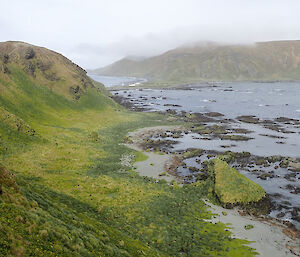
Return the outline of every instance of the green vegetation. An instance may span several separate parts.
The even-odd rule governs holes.
[[[123,233],[104,224],[101,220],[102,218],[95,208],[89,205],[69,196],[55,192],[38,182],[38,178],[34,178],[18,176],[19,189],[15,183],[13,188],[10,184],[1,182],[3,191],[1,197],[0,208],[6,212],[0,215],[1,228],[0,233],[0,256],[7,256],[9,255],[18,256],[99,256],[99,254],[106,256],[135,256],[143,253],[146,255],[161,256],[156,251],[135,240],[131,239]],[[3,176],[3,167],[0,172]]]
[[[182,157],[184,158],[182,159],[186,159],[191,158],[197,156],[202,156],[200,155],[204,152],[203,151],[202,149],[191,149],[191,150],[184,152]]]
[[[254,228],[255,227],[251,224],[246,225],[244,226],[245,230],[249,230]]]
[[[216,158],[209,162],[209,171],[214,177],[214,191],[221,203],[226,204],[246,204],[261,201],[265,196],[265,192],[261,186],[252,181],[241,174],[236,170],[232,168],[224,161],[220,159]]]
[[[148,156],[142,153],[143,152],[136,151],[134,154],[134,156],[133,163],[140,162],[144,161],[148,159]]]
[[[300,80],[300,64],[299,60],[300,54],[300,41],[296,40],[294,41],[280,41],[255,43],[255,45],[231,45],[203,44],[187,47],[176,48],[158,56],[153,57],[140,60],[123,59],[103,68],[95,70],[94,73],[105,75],[136,76],[135,77],[151,78],[151,81],[145,84],[146,87],[164,87],[201,82],[228,81],[257,81]],[[288,61],[282,62],[283,59]]]
[[[0,256],[7,256],[249,256],[255,256],[255,251],[246,245],[248,241],[231,238],[231,234],[222,223],[214,224],[206,221],[211,215],[201,198],[206,197],[210,191],[210,183],[203,182],[179,187],[174,183],[172,187],[164,181],[141,177],[129,167],[122,166],[120,160],[125,155],[136,155],[135,161],[145,158],[142,154],[128,148],[121,143],[128,132],[141,127],[165,124],[165,117],[152,113],[132,113],[119,106],[92,84],[81,69],[62,56],[48,50],[21,43],[11,42],[0,44],[1,53],[10,53],[8,61],[0,56],[0,64],[5,66],[5,72],[0,71],[0,105],[1,109],[0,128],[1,135],[0,140],[0,211],[0,232]]]

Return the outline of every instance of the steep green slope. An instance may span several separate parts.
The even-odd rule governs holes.
[[[0,256],[7,256],[249,256],[255,255],[254,250],[246,246],[247,241],[231,238],[231,234],[222,223],[214,224],[204,221],[212,215],[206,209],[201,197],[207,197],[209,184],[204,183],[182,187],[171,187],[165,183],[141,177],[130,168],[121,165],[120,159],[136,153],[121,144],[124,137],[129,131],[140,127],[166,123],[160,115],[129,112],[111,100],[101,85],[94,85],[82,69],[57,53],[41,48],[18,42],[0,43],[1,56],[0,89],[0,186]],[[50,68],[44,70],[44,64]]]
[[[73,194],[68,194],[58,187],[62,186],[67,190],[73,188],[65,180],[72,183],[75,177],[72,173],[87,170],[92,158],[96,155],[101,156],[103,152],[92,147],[94,143],[90,137],[91,132],[98,127],[104,127],[118,119],[117,105],[108,97],[99,93],[90,79],[86,76],[85,71],[62,56],[49,50],[18,42],[10,42],[0,44],[2,59],[0,66],[4,67],[0,73],[0,146],[1,160],[14,173],[18,184],[5,167],[0,166],[0,199],[1,211],[0,216],[1,226],[0,255],[27,256],[100,256],[134,256],[143,251],[148,254],[158,256],[159,254],[142,243],[131,239],[123,233],[106,225],[101,221],[99,212],[92,206],[75,198]]]
[[[132,76],[149,78],[156,82],[184,83],[210,81],[263,81],[286,80],[300,80],[300,41],[275,41],[273,42],[267,42],[257,43],[253,45],[226,45],[210,44],[179,48],[167,52],[158,56],[139,61],[124,59],[117,62],[104,68],[95,70],[94,73],[105,75]]]

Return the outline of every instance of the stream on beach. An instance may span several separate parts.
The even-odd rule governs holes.
[[[280,82],[268,83],[237,82],[233,83],[211,83],[192,85],[174,89],[136,89],[111,91],[118,102],[134,110],[149,112],[156,111],[185,117],[194,113],[199,126],[187,131],[176,132],[176,137],[171,131],[161,135],[154,135],[152,140],[165,140],[172,142],[163,147],[165,151],[181,153],[192,148],[203,149],[202,155],[186,159],[183,166],[178,167],[177,174],[182,177],[186,183],[191,183],[201,178],[201,168],[204,161],[214,157],[223,152],[230,151],[237,153],[245,152],[249,153],[249,157],[234,160],[230,165],[236,168],[241,173],[262,186],[269,195],[272,203],[270,216],[279,219],[291,222],[299,229],[300,223],[300,83],[294,82]]]

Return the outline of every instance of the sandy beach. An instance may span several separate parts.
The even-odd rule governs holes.
[[[284,226],[279,223],[272,224],[266,220],[264,221],[248,215],[246,216],[241,216],[237,209],[225,209],[219,206],[214,205],[210,202],[206,202],[212,212],[219,215],[212,219],[212,222],[221,222],[226,224],[230,223],[229,227],[232,232],[234,237],[248,240],[253,242],[249,244],[249,246],[255,248],[258,253],[262,256],[269,257],[280,257],[287,256],[285,257],[299,256],[300,244],[299,239],[294,239],[290,238],[283,233]],[[254,227],[248,230],[244,228],[248,225],[252,225]]]
[[[287,230],[287,227],[280,223],[273,220],[261,219],[248,215],[244,216],[240,215],[238,209],[227,209],[214,205],[207,201],[205,201],[209,208],[216,216],[210,221],[215,222],[221,222],[227,224],[232,233],[234,238],[246,239],[252,242],[248,246],[255,248],[259,255],[259,256],[270,257],[289,257],[300,256],[300,238],[292,238],[286,235],[282,230]],[[172,162],[174,155],[170,154],[165,154],[163,155],[152,152],[142,152],[149,157],[147,160],[135,163],[136,170],[140,175],[152,177],[158,179],[164,179],[169,182],[177,178],[169,174],[166,176],[159,176],[159,174],[166,171],[166,167]],[[161,126],[157,127],[150,127],[137,130],[128,134],[132,139],[133,144],[125,144],[130,148],[138,151],[142,151],[141,144],[144,138],[145,138],[154,132],[180,129],[180,126]],[[254,227],[249,230],[244,228],[248,225],[252,225]]]
[[[171,182],[173,180],[178,181],[178,178],[170,174],[166,174],[166,176],[158,176],[163,172],[167,172],[168,167],[172,164],[174,156],[171,154],[160,154],[152,152],[148,152],[144,151],[141,147],[141,143],[143,142],[143,139],[147,137],[154,132],[172,130],[181,128],[181,126],[161,126],[157,127],[153,127],[143,128],[129,133],[128,136],[130,136],[133,142],[132,144],[126,144],[126,146],[137,151],[142,151],[148,158],[144,161],[135,163],[135,167],[137,168],[137,172],[142,176],[146,176],[158,179],[164,179],[168,182]]]

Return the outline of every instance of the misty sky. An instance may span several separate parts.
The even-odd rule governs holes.
[[[1,0],[0,31],[0,41],[18,40],[46,47],[61,53],[85,68],[97,68],[108,64],[126,56],[147,56],[156,55],[180,45],[197,41],[213,41],[239,43],[273,40],[294,39],[300,39],[300,0],[294,0],[193,0],[42,0]]]

